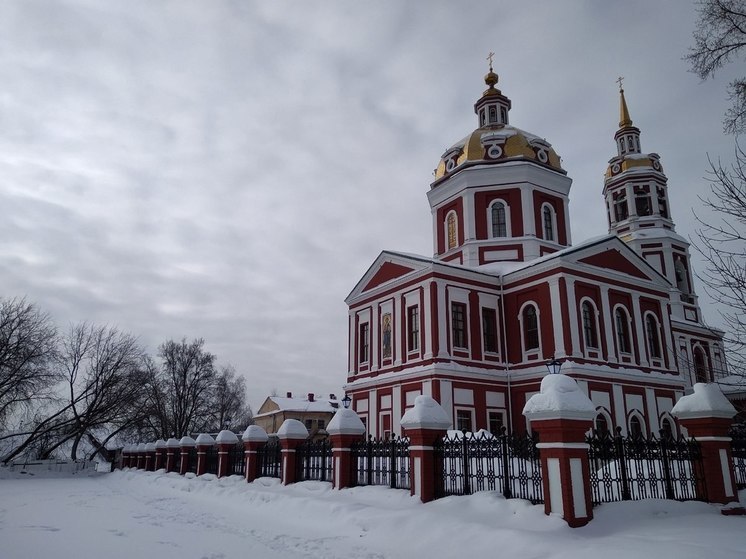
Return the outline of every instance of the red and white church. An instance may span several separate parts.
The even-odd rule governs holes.
[[[455,429],[498,431],[503,425],[519,432],[529,428],[520,412],[548,372],[546,363],[554,358],[562,364],[562,372],[575,378],[597,407],[596,427],[603,430],[621,427],[623,433],[678,431],[670,410],[694,382],[712,381],[716,372],[726,369],[722,333],[705,325],[693,287],[688,241],[677,233],[669,209],[668,182],[657,154],[641,151],[640,130],[632,124],[622,88],[620,92],[620,124],[614,137],[617,153],[609,162],[603,186],[610,234],[572,246],[568,208],[571,179],[561,165],[559,156],[546,140],[510,125],[511,100],[496,88],[498,77],[491,69],[485,78],[487,88],[474,105],[479,127],[443,153],[428,194],[433,226],[434,257],[383,251],[345,300],[349,307],[349,355],[346,391],[371,436],[401,435],[400,419],[420,393],[434,397],[451,416]]]

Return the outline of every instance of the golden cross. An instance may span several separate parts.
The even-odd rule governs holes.
[[[619,85],[620,91],[623,90],[623,85],[622,83],[624,78],[621,76],[616,80]]]
[[[493,68],[493,58],[495,54],[494,52],[490,52],[487,58],[488,62],[489,60],[489,66],[491,72]]]

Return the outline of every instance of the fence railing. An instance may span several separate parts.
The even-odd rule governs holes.
[[[258,449],[257,454],[260,464],[260,477],[266,477],[282,478],[282,469],[281,448],[279,440],[275,439],[271,439],[264,445]]]
[[[352,474],[351,479],[355,485],[381,485],[401,489],[410,489],[410,479],[409,438],[392,435],[390,438],[374,439],[370,437],[351,444],[352,461],[351,459]]]
[[[312,480],[323,481],[331,481],[333,474],[332,449],[330,441],[326,439],[316,441],[308,440],[296,448],[296,481]]]
[[[238,443],[231,447],[228,454],[228,471],[229,475],[236,475],[245,476],[246,468],[245,452],[243,443]]]
[[[218,448],[215,446],[210,446],[206,451],[205,458],[206,462],[205,469],[205,473],[208,473],[217,475],[218,471],[218,463],[219,459]]]
[[[544,502],[541,465],[536,438],[529,434],[521,435],[509,434],[504,430],[497,436],[484,432],[477,434],[456,432],[446,436],[435,445],[436,467],[435,475],[443,478],[442,492],[436,485],[436,498],[452,495],[466,495],[485,490],[499,491],[507,498],[524,498],[535,504]]]
[[[731,443],[731,448],[733,460],[733,465],[736,482],[738,489],[746,489],[746,438],[738,437],[733,436]]]
[[[197,463],[198,460],[197,449],[194,447],[189,448],[188,463],[188,470],[186,471],[197,474],[197,468],[198,464]]]
[[[595,432],[586,439],[589,445],[590,479],[593,504],[626,500],[637,500],[653,498],[679,500],[706,500],[704,476],[700,446],[694,439],[674,438],[663,432],[659,438],[654,435],[647,437],[621,436],[621,429],[617,428],[616,436],[606,432],[602,434]]]

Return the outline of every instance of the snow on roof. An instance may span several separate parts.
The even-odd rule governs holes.
[[[677,417],[725,417],[730,418],[736,414],[736,410],[724,395],[719,386],[715,384],[696,383],[693,387],[693,393],[680,398],[671,411],[672,414]]]
[[[253,416],[256,418],[269,416],[277,413],[280,411],[301,412],[335,413],[339,406],[339,401],[335,399],[315,398],[311,402],[306,398],[292,398],[274,396],[270,396],[268,399],[276,404],[278,409],[263,413]]]
[[[530,415],[534,418],[545,416],[566,415],[579,416],[591,418],[596,412],[595,405],[580,388],[575,380],[563,374],[549,374],[542,379],[540,393],[533,395],[526,403],[523,410],[523,415]]]
[[[720,387],[723,393],[727,395],[743,394],[746,393],[746,376],[737,374],[730,375],[717,380],[717,383]]]

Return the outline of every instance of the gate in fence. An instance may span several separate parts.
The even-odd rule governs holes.
[[[390,438],[374,439],[370,437],[351,444],[351,464],[352,470],[351,481],[357,485],[381,485],[399,489],[410,489],[410,477],[409,438],[392,435]]]
[[[746,438],[734,436],[731,442],[731,447],[734,471],[737,487],[739,489],[746,489]]]
[[[268,477],[281,478],[282,469],[281,446],[279,440],[273,438],[257,450],[257,455],[260,465],[260,477]]]
[[[638,436],[622,437],[621,428],[617,427],[616,435],[607,432],[600,434],[594,431],[586,440],[589,445],[589,457],[591,492],[594,506],[604,502],[653,498],[679,500],[706,500],[704,476],[700,446],[694,439],[675,438],[663,431],[660,437],[653,435],[648,437]]]
[[[524,498],[535,504],[544,502],[541,466],[536,437],[529,434],[522,435],[508,434],[503,427],[500,435],[496,436],[486,433],[453,433],[444,437],[435,447],[436,480],[440,476],[443,480],[442,488],[436,483],[436,498],[452,495],[466,495],[485,490],[500,491],[507,498]]]
[[[308,440],[296,448],[296,481],[303,481],[308,480],[327,481],[332,481],[332,450],[330,441],[326,439],[316,441]]]

